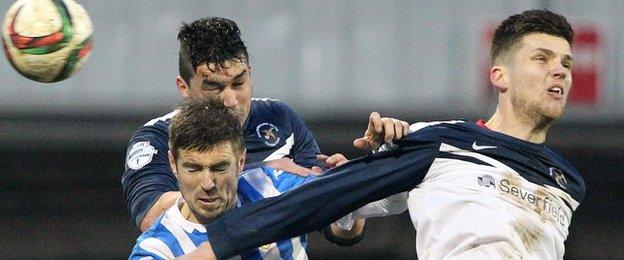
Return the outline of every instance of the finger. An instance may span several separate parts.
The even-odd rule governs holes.
[[[374,133],[378,134],[382,132],[383,128],[382,121],[381,123],[381,118],[378,112],[373,112],[370,114],[369,121],[369,126],[367,130],[368,133],[370,129],[371,130],[374,130]]]
[[[336,167],[340,166],[348,162],[348,160],[343,160],[345,161],[339,161],[336,165]]]
[[[410,127],[409,123],[405,122],[406,121],[401,121],[401,122],[403,125],[403,135],[406,136],[409,134],[409,127]]]
[[[316,160],[322,161],[323,161],[323,162],[327,160],[328,157],[329,159],[329,156],[322,154],[317,154],[316,158],[318,159]]]
[[[390,118],[384,118],[383,120],[382,118],[384,133],[385,133],[384,138],[384,142],[387,143],[391,143],[394,138],[395,135],[394,126],[393,120]]]
[[[337,153],[329,157],[325,160],[326,164],[331,167],[336,166],[339,162],[348,161],[348,160],[343,154]]]
[[[365,138],[358,138],[353,141],[353,146],[360,149],[366,149],[367,147],[367,143]]]
[[[395,127],[395,133],[394,140],[398,140],[402,138],[403,136],[403,125],[400,120],[393,119],[394,129]]]
[[[370,139],[365,137],[363,138],[361,138],[355,139],[353,143],[354,147],[361,149],[368,150],[374,150],[378,148],[380,144],[374,141],[370,141]]]
[[[311,169],[312,171],[311,173],[315,175],[318,175],[323,172],[323,169],[317,166],[313,166]]]

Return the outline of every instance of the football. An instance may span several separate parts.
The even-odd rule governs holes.
[[[83,66],[91,53],[93,28],[88,14],[84,8],[72,0],[18,0],[7,10],[2,26],[2,38],[5,55],[11,64],[21,75],[36,81],[49,83],[63,80],[73,75]]]

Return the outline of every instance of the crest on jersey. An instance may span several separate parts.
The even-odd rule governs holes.
[[[264,140],[265,144],[269,146],[275,146],[279,143],[280,139],[279,134],[278,136],[279,129],[274,125],[270,123],[261,123],[263,124],[259,124],[256,128],[256,132],[258,137]]]
[[[564,174],[562,170],[555,167],[551,167],[550,166],[549,171],[550,176],[554,178],[556,182],[561,188],[565,189],[567,184],[567,181]]]
[[[487,174],[477,178],[478,183],[480,186],[487,187],[491,187],[495,188],[495,182],[493,177]]]
[[[127,165],[130,169],[138,170],[150,162],[151,162],[154,154],[157,154],[158,151],[151,145],[149,141],[144,141],[142,142],[138,142],[133,145],[130,150],[126,159]]]

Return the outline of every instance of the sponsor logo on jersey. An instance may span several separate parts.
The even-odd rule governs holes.
[[[130,150],[126,159],[127,165],[130,169],[138,170],[139,169],[151,162],[154,154],[157,154],[158,151],[151,145],[149,141],[144,141],[142,142],[138,142],[133,145]]]
[[[504,178],[499,180],[498,181],[491,176],[487,174],[477,178],[477,181],[480,186],[486,187],[490,187],[502,194],[516,201],[520,201],[524,205],[528,206],[536,212],[541,215],[552,219],[558,223],[563,227],[568,227],[570,217],[564,208],[555,197],[551,195],[546,191],[539,188],[536,190],[531,190],[521,186],[517,180],[512,180]]]
[[[567,181],[562,170],[554,167],[550,167],[549,170],[549,175],[554,178],[556,182],[561,188],[566,189]]]
[[[481,145],[477,145],[477,144],[476,140],[472,145],[472,149],[476,151],[486,149],[493,149],[497,148],[497,146]]]
[[[480,186],[489,187],[493,187],[495,186],[495,182],[493,177],[489,175],[483,175],[485,176],[478,177],[478,183]]]
[[[263,124],[259,124],[256,128],[256,132],[258,137],[264,140],[265,144],[272,147],[277,145],[279,143],[280,139],[279,134],[278,135],[279,130],[276,126],[270,123],[261,123]]]

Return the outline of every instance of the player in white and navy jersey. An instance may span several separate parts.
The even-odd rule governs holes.
[[[209,223],[215,218],[234,207],[252,204],[267,198],[277,196],[304,183],[312,181],[317,177],[313,175],[304,177],[266,167],[252,169],[238,175],[243,168],[245,157],[242,133],[237,121],[218,100],[211,99],[206,101],[186,103],[172,120],[170,132],[170,150],[168,155],[174,176],[178,180],[181,196],[149,229],[139,237],[130,257],[132,259],[171,259],[191,252],[208,239],[204,225]],[[325,235],[336,240],[349,242],[361,238],[363,226],[357,223],[354,219],[383,214],[388,211],[403,212],[406,196],[393,196],[393,198],[375,202],[345,217],[325,230]],[[240,253],[243,259],[308,259],[305,251],[307,239],[305,235],[282,240]],[[257,215],[255,220],[262,221],[263,215]],[[307,207],[304,203],[296,207]],[[386,205],[400,205],[393,208]],[[403,201],[397,204],[393,201]],[[305,203],[316,203],[312,201]]]
[[[410,126],[410,134],[395,143],[393,148],[344,164],[327,172],[325,176],[282,195],[230,211],[206,226],[209,242],[193,253],[213,260],[215,256],[226,257],[253,246],[307,232],[332,221],[370,201],[377,200],[398,192],[409,192],[407,203],[416,234],[416,247],[419,259],[563,259],[565,251],[564,245],[573,213],[580,204],[585,194],[585,184],[577,170],[559,154],[544,144],[549,126],[562,115],[572,83],[571,68],[573,61],[571,50],[573,31],[564,17],[546,10],[530,10],[507,18],[497,29],[493,38],[490,77],[492,83],[499,92],[497,109],[489,120],[475,123],[460,121],[418,123]],[[377,134],[398,129],[379,127],[379,118],[373,114],[365,138],[354,141],[359,146],[374,144]],[[304,201],[315,201],[319,203],[288,211],[289,206],[296,205]],[[259,221],[254,220],[254,213],[263,215],[268,212],[276,212]],[[283,220],[288,215],[288,224]]]
[[[207,97],[220,98],[223,102],[240,121],[243,127],[248,163],[255,163],[288,157],[296,164],[306,168],[317,167],[324,167],[325,163],[317,161],[317,156],[320,152],[314,137],[298,114],[284,103],[270,99],[252,99],[251,69],[246,48],[240,37],[240,32],[235,22],[222,18],[213,17],[200,19],[181,27],[178,37],[181,43],[179,61],[180,76],[176,79],[178,89],[184,100],[193,100]],[[124,173],[121,180],[127,207],[136,225],[143,231],[166,209],[171,206],[179,195],[176,181],[170,169],[167,157],[168,143],[168,129],[171,117],[175,115],[176,111],[149,121],[134,134],[128,146]],[[323,160],[330,166],[347,159],[339,153]],[[296,172],[288,168],[281,169]]]

